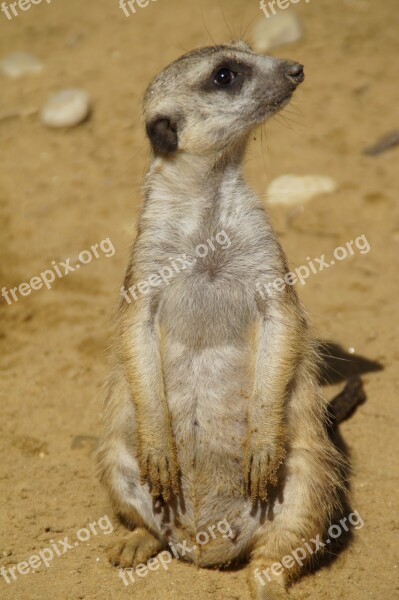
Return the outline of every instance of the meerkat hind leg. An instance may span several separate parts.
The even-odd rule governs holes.
[[[137,528],[127,536],[114,542],[108,546],[107,551],[108,558],[113,566],[119,566],[125,568],[134,567],[141,563],[145,563],[150,558],[159,552],[162,548],[162,543],[151,533],[144,527]]]

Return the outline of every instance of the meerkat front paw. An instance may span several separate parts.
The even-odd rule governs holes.
[[[160,551],[162,547],[162,543],[146,529],[142,527],[134,530],[130,536],[112,543],[107,548],[107,554],[110,561],[113,566],[118,566],[125,568],[134,567],[141,563],[145,563],[150,558]]]
[[[146,481],[149,483],[152,496],[162,496],[165,501],[169,501],[171,492],[176,496],[179,492],[179,482],[178,478],[179,470],[176,447],[173,439],[169,439],[163,447],[161,444],[150,446],[146,445],[140,449],[138,456],[141,477],[140,481],[143,486]]]
[[[272,443],[263,443],[259,440],[253,439],[254,435],[252,433],[252,439],[248,440],[244,452],[243,479],[244,485],[243,494],[250,495],[252,502],[256,501],[258,497],[263,501],[267,501],[267,485],[277,485],[277,472],[280,465],[283,461],[285,457],[285,452],[284,445],[280,442]]]

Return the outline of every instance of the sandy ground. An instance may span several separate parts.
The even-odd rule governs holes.
[[[225,41],[244,32],[254,18],[262,18],[257,1],[160,0],[127,19],[115,1],[56,0],[32,7],[9,22],[0,14],[0,57],[20,49],[36,54],[47,66],[41,75],[12,81],[1,78],[0,116],[14,110],[37,111],[51,92],[68,86],[86,88],[95,102],[92,120],[70,132],[49,130],[40,124],[37,115],[0,120],[0,149],[1,287],[13,288],[68,257],[75,261],[79,252],[109,237],[116,254],[99,258],[55,282],[51,290],[37,290],[9,306],[1,297],[1,467],[1,517],[0,564],[8,569],[67,536],[72,545],[79,529],[107,514],[115,526],[114,534],[100,532],[55,558],[47,569],[42,566],[8,583],[0,579],[0,596],[5,599],[34,600],[197,598],[248,599],[245,569],[229,572],[198,570],[179,561],[126,587],[106,559],[104,548],[119,528],[93,470],[92,447],[101,430],[100,392],[108,370],[107,351],[112,333],[112,315],[127,260],[140,198],[140,185],[149,153],[139,117],[141,97],[147,82],[160,68],[183,51],[211,41]],[[353,467],[351,504],[364,518],[364,527],[355,532],[354,542],[329,566],[301,579],[291,590],[292,598],[387,600],[399,597],[397,544],[398,360],[397,330],[398,314],[397,258],[399,246],[399,148],[373,158],[362,155],[362,149],[399,124],[397,73],[398,39],[397,0],[378,3],[367,0],[320,0],[291,7],[303,17],[307,33],[300,42],[276,50],[275,55],[297,59],[305,65],[307,79],[287,111],[267,125],[263,143],[258,135],[248,154],[247,171],[251,184],[262,195],[272,178],[285,173],[329,175],[340,183],[337,193],[314,200],[294,215],[281,208],[269,209],[292,267],[306,263],[306,257],[330,256],[334,248],[365,234],[372,249],[366,254],[359,253],[308,279],[299,292],[310,313],[318,336],[383,365],[384,369],[364,374],[367,401],[340,429],[351,454]]]

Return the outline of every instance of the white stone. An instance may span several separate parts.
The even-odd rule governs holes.
[[[277,204],[289,206],[293,206],[302,204],[322,194],[331,193],[337,189],[337,184],[332,178],[323,176],[313,175],[304,176],[288,175],[283,175],[273,180],[266,191],[267,199],[270,204]]]
[[[0,62],[0,72],[10,78],[16,79],[28,74],[39,74],[43,69],[43,65],[35,56],[22,52],[17,52],[9,55]]]
[[[40,116],[42,122],[46,125],[54,128],[73,127],[83,122],[88,117],[91,107],[89,95],[85,91],[78,89],[66,89],[51,96],[42,110]]]
[[[292,43],[299,40],[303,34],[303,29],[302,22],[294,12],[280,12],[268,18],[263,17],[255,23],[252,32],[253,49],[258,53],[265,53],[275,47],[285,44]]]

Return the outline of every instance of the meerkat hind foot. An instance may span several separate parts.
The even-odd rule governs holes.
[[[252,596],[253,600],[289,600],[290,596],[283,586],[275,583],[268,583],[263,587],[259,586],[256,590],[255,594]]]
[[[107,547],[107,554],[110,561],[113,566],[118,566],[125,568],[134,567],[141,563],[145,563],[150,558],[160,551],[162,547],[162,543],[143,526],[134,530],[129,536],[112,543]]]

